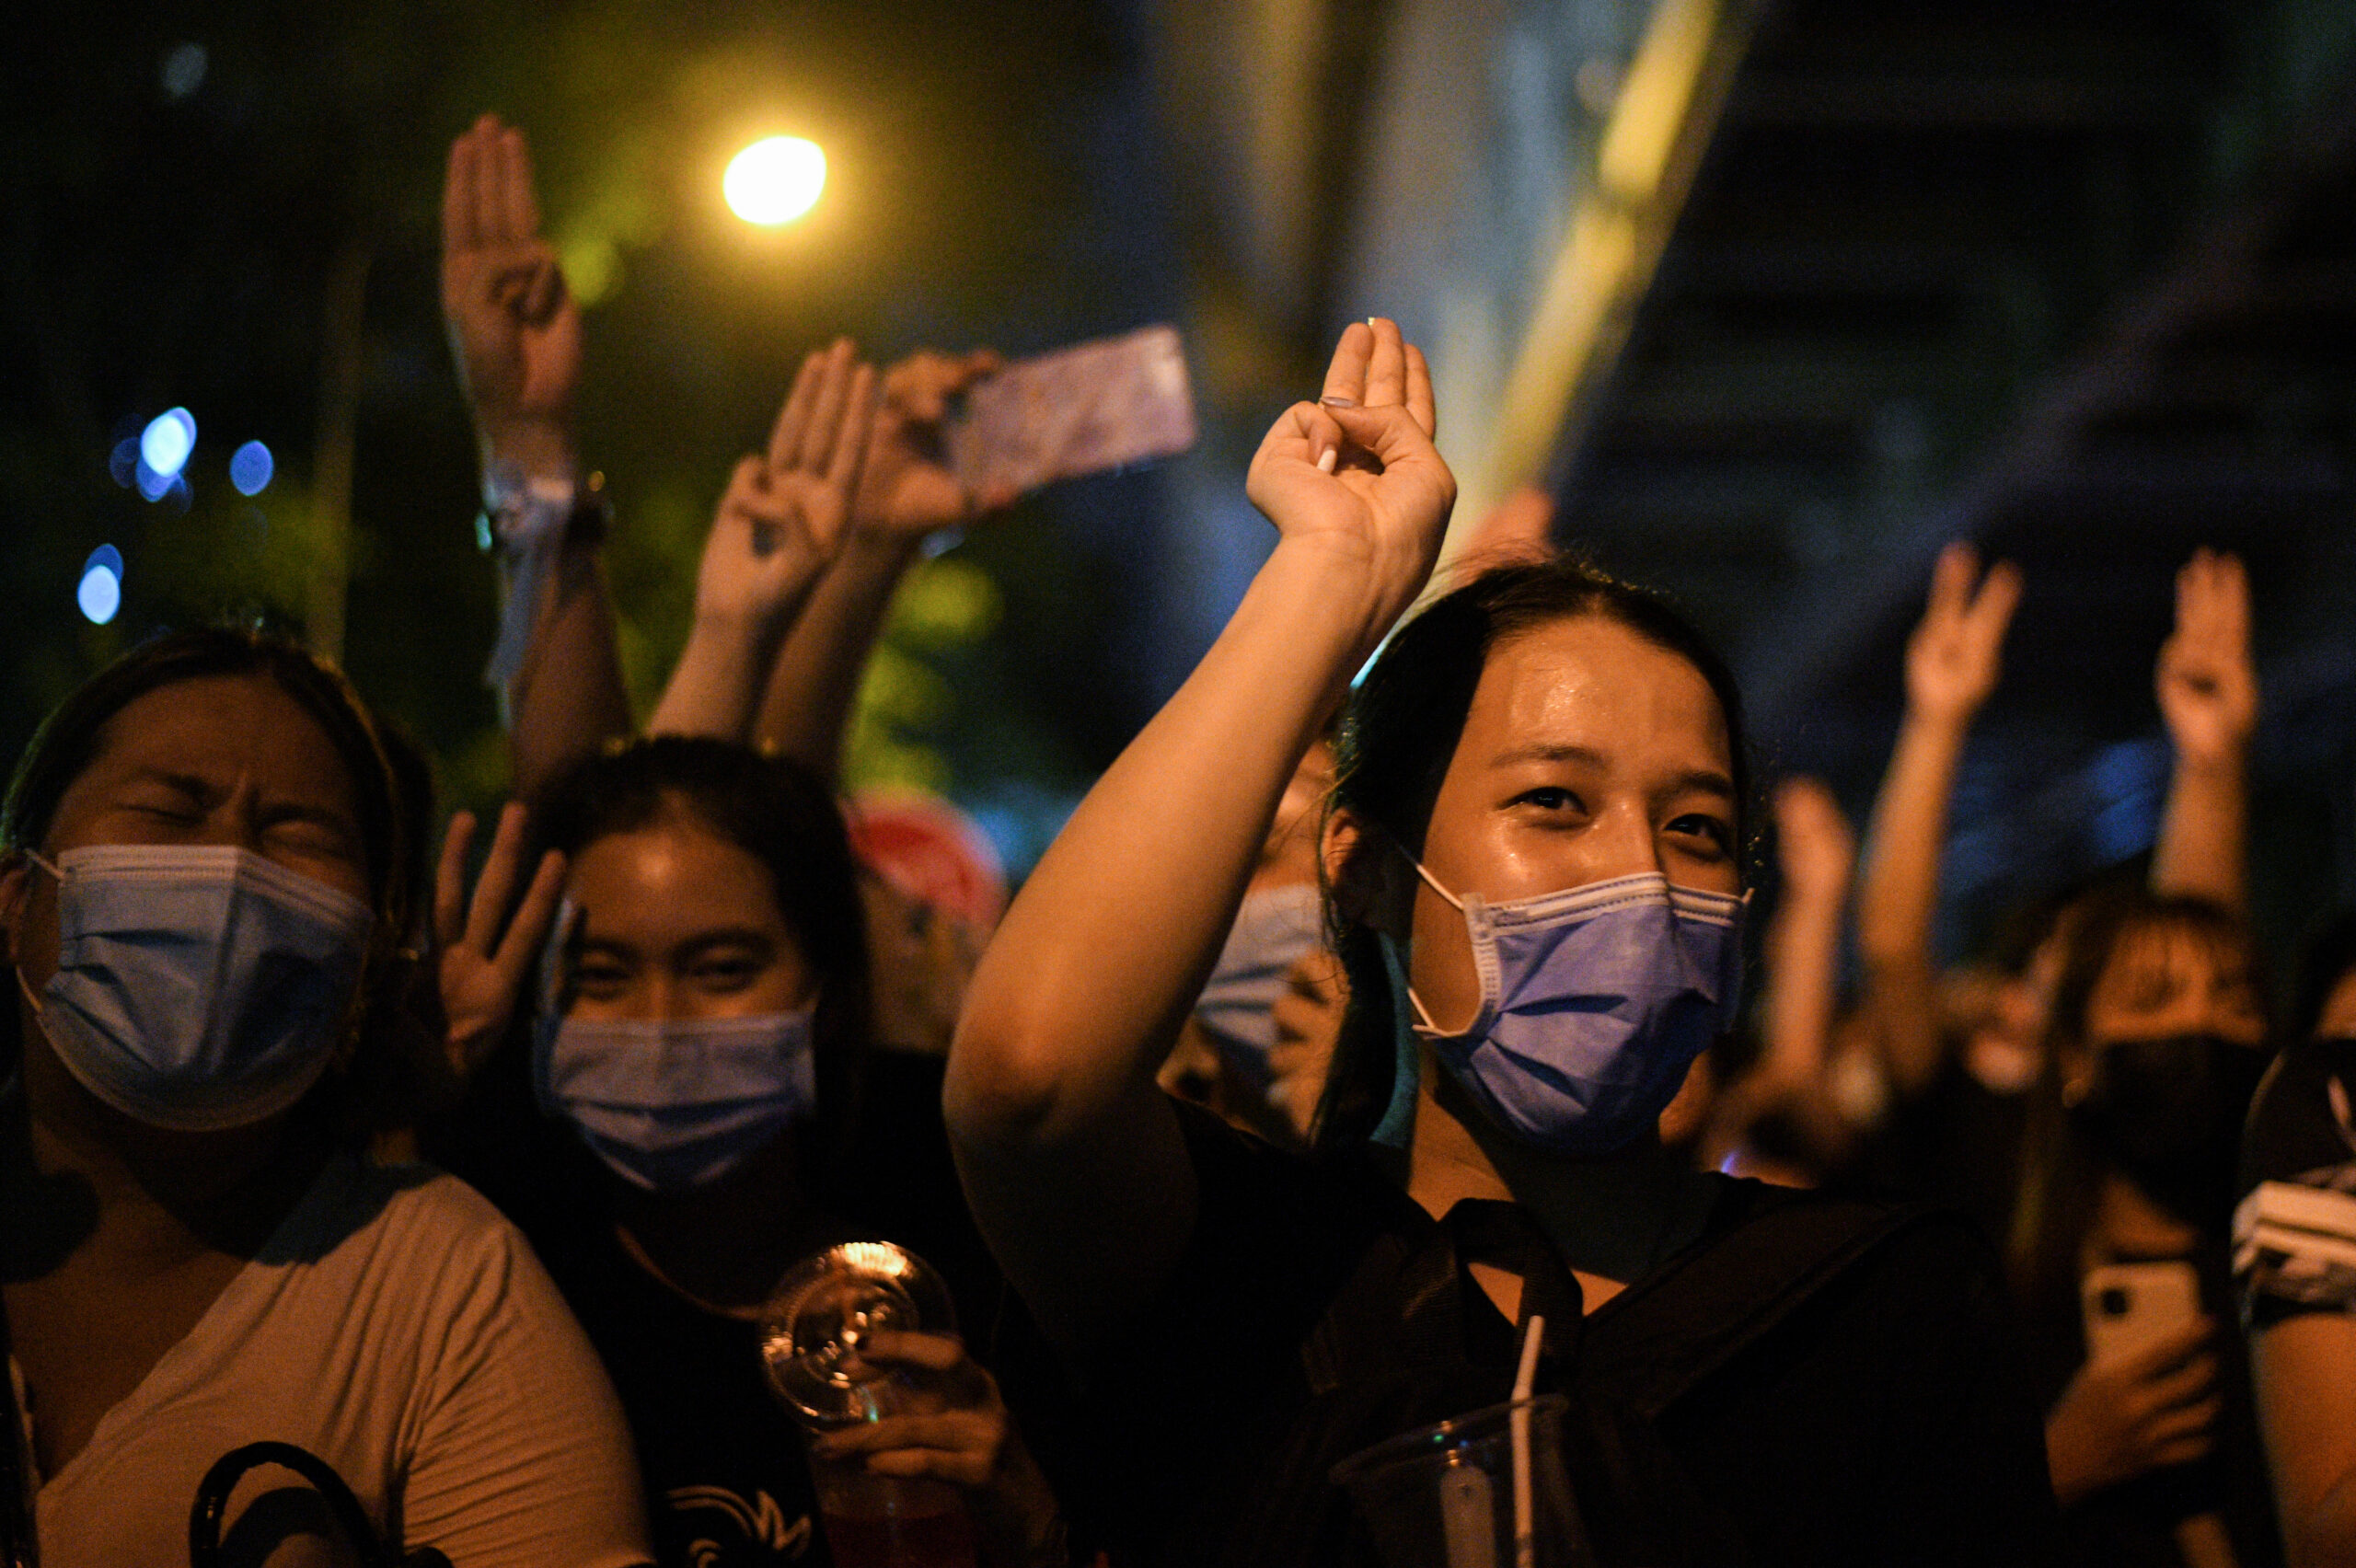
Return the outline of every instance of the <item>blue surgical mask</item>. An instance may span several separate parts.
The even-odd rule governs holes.
[[[1275,1043],[1274,1008],[1295,964],[1318,946],[1322,930],[1322,896],[1314,882],[1268,888],[1248,894],[1195,1007],[1195,1016],[1229,1069],[1255,1088],[1265,1090],[1272,1079],[1268,1058]]]
[[[667,1193],[697,1187],[718,1179],[814,1108],[815,1085],[811,1009],[733,1018],[594,1020],[569,1017],[541,1032],[536,1054],[536,1079],[542,1106],[571,1120],[592,1150],[621,1177],[642,1188]]]
[[[1418,875],[1463,914],[1481,985],[1480,1009],[1467,1028],[1451,1033],[1436,1028],[1409,985],[1396,949],[1385,939],[1395,1015],[1426,1043],[1455,1081],[1497,1127],[1530,1146],[1564,1153],[1599,1156],[1625,1147],[1654,1127],[1696,1056],[1730,1024],[1738,1005],[1744,898],[1673,886],[1658,873],[1642,873],[1496,905],[1449,892],[1418,864]],[[1386,1128],[1402,1123],[1396,1095]]]
[[[251,1124],[291,1107],[320,1078],[334,1052],[364,962],[374,916],[365,905],[336,888],[237,847],[120,845],[67,849],[54,865],[36,854],[31,859],[58,879],[59,963],[37,997],[17,974],[56,1057],[98,1099],[145,1124],[178,1131],[204,1132]]]

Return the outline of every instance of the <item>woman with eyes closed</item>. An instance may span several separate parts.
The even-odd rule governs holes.
[[[868,1050],[868,977],[861,914],[846,834],[830,797],[807,769],[731,743],[672,734],[580,764],[554,782],[534,810],[531,853],[513,815],[495,842],[484,885],[514,886],[518,866],[562,864],[564,902],[528,1048],[512,1040],[485,1063],[448,1158],[510,1209],[535,1243],[612,1375],[639,1449],[659,1562],[707,1567],[828,1561],[802,1431],[767,1386],[759,1355],[761,1311],[780,1278],[799,1259],[846,1239],[896,1240],[942,1270],[968,1332],[990,1329],[997,1279],[964,1215],[939,1120],[940,1062]],[[888,1419],[819,1440],[813,1451],[880,1474],[932,1477],[965,1490],[988,1564],[1053,1562],[1059,1523],[989,1377],[947,1335],[905,1334],[874,1341],[877,1355],[929,1369],[955,1408]],[[445,905],[454,905],[463,832],[443,868]]]
[[[1692,1171],[1662,1150],[1657,1125],[1694,1057],[1729,1020],[1740,974],[1745,784],[1737,695],[1722,663],[1658,599],[1564,561],[1501,567],[1445,594],[1402,627],[1349,698],[1322,857],[1349,1007],[1306,1162],[1249,1141],[1157,1092],[1153,1074],[1225,934],[1297,755],[1426,579],[1452,500],[1423,357],[1380,320],[1344,332],[1320,399],[1283,413],[1253,461],[1246,487],[1279,538],[1229,625],[1190,678],[1090,793],[1015,901],[977,974],[952,1055],[945,1106],[969,1200],[1007,1274],[1089,1397],[1095,1494],[1121,1562],[1359,1562],[1373,1557],[1328,1470],[1361,1447],[1507,1398],[1530,1318],[1546,1318],[1536,1385],[1569,1396],[1565,1467],[1597,1559],[1604,1563],[1997,1562],[2038,1559],[2050,1526],[2034,1406],[2010,1388],[1995,1268],[1962,1227]]]
[[[411,814],[375,722],[342,677],[292,643],[245,632],[198,629],[155,640],[94,676],[59,706],[22,757],[0,820],[0,917],[15,996],[0,1020],[0,1282],[29,1451],[0,1438],[36,1508],[40,1558],[54,1565],[186,1562],[199,1480],[231,1450],[262,1440],[296,1445],[338,1472],[377,1531],[464,1564],[642,1563],[645,1532],[618,1408],[588,1345],[516,1229],[456,1180],[364,1158],[400,1051],[400,967],[421,880],[406,844]],[[316,1497],[268,1465],[244,1476],[219,1516],[224,1562],[346,1560]]]

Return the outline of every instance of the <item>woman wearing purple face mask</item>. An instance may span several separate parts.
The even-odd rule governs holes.
[[[343,1478],[376,1530],[466,1563],[628,1563],[646,1557],[626,1431],[594,1355],[519,1234],[469,1190],[422,1167],[380,1167],[364,1156],[368,1135],[389,1121],[401,1050],[394,1003],[419,888],[409,828],[423,804],[408,800],[375,723],[343,678],[290,642],[227,630],[184,632],[149,643],[90,679],[53,713],[21,760],[0,824],[0,921],[13,974],[0,1115],[0,1225],[9,1346],[30,1420],[0,1486],[30,1494],[40,1553],[52,1563],[180,1561],[200,1481],[229,1450],[267,1439],[304,1447]],[[320,1549],[314,1511],[269,1500],[268,1470],[231,1493],[220,1521],[240,1561]]]
[[[1530,1320],[1545,1318],[1536,1386],[1567,1395],[1566,1469],[1595,1559],[1607,1563],[1988,1562],[2038,1560],[2051,1527],[2034,1406],[2013,1384],[1994,1262],[1960,1225],[1784,1193],[1681,1168],[1656,1129],[1695,1055],[1729,1023],[1739,983],[1744,786],[1738,696],[1720,662],[1661,602],[1570,563],[1517,564],[1474,578],[1405,623],[1351,696],[1322,850],[1351,997],[1308,1164],[1245,1142],[1172,1104],[1151,1083],[1172,1027],[1223,939],[1294,756],[1425,582],[1452,501],[1423,359],[1386,320],[1345,332],[1320,401],[1288,409],[1264,441],[1246,484],[1280,539],[1224,633],[1190,679],[1090,794],[1015,902],[976,976],[952,1059],[947,1104],[969,1199],[1014,1286],[1096,1400],[1097,1504],[1134,1562],[1371,1562],[1328,1470],[1357,1448],[1507,1398]]]

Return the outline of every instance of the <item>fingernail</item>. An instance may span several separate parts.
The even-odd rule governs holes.
[[[1370,317],[1366,320],[1370,329],[1378,327],[1379,318]]]
[[[1344,396],[1336,395],[1322,396],[1320,400],[1322,405],[1332,407],[1352,409],[1358,407],[1357,400]]]
[[[1337,449],[1329,447],[1319,455],[1316,465],[1320,470],[1330,474],[1335,469],[1338,454]]]

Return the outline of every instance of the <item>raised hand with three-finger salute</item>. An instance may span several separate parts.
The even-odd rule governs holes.
[[[522,133],[486,113],[451,145],[444,196],[442,297],[445,317],[486,462],[505,460],[537,477],[570,478],[577,463],[572,416],[583,363],[582,317],[550,244],[543,237],[530,153]]]
[[[1429,369],[1420,350],[1403,340],[1394,322],[1378,319],[1346,328],[1333,356],[1320,399],[1286,409],[1265,438],[1247,472],[1246,495],[1278,529],[1283,544],[1333,551],[1336,564],[1366,573],[1369,651],[1412,600],[1430,573],[1457,487],[1433,444],[1437,422]]]
[[[748,743],[772,662],[797,613],[843,543],[875,415],[877,380],[872,367],[859,362],[848,339],[806,357],[772,432],[768,452],[741,460],[722,498],[699,566],[694,624],[687,645],[647,728],[650,734],[694,734]]]
[[[696,605],[697,617],[771,630],[816,581],[843,542],[876,412],[874,369],[857,361],[853,345],[844,338],[805,358],[773,428],[766,454],[741,458],[720,504],[699,568]]]

